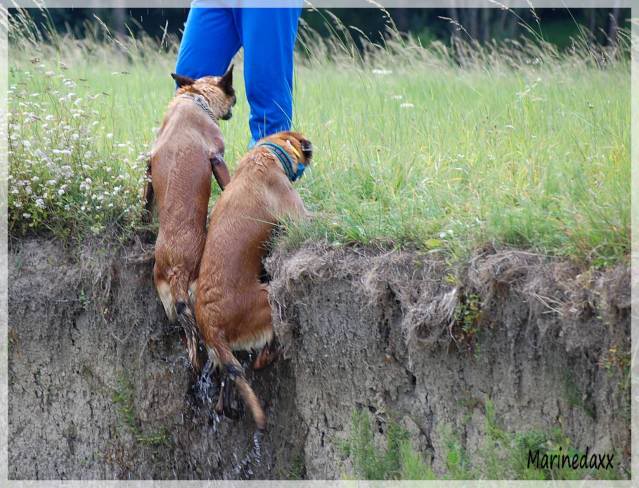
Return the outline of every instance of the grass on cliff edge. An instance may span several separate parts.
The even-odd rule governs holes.
[[[295,128],[304,132],[315,144],[315,163],[296,188],[317,218],[306,224],[289,224],[283,244],[294,247],[307,240],[325,239],[334,243],[380,243],[448,251],[458,257],[486,242],[528,248],[547,254],[572,256],[597,265],[614,263],[630,253],[630,73],[625,32],[618,50],[587,47],[587,42],[576,42],[572,50],[560,54],[541,40],[480,47],[469,42],[423,46],[391,30],[384,46],[370,44],[362,55],[339,26],[330,40],[322,41],[302,25],[295,75]],[[12,16],[9,58],[9,227],[11,236],[48,232],[66,239],[115,228],[125,238],[138,230],[144,162],[174,87],[169,74],[174,68],[177,40],[165,38],[161,44],[147,39],[115,38],[97,20],[87,40],[57,36],[45,43],[27,17],[20,13]],[[240,59],[236,64],[238,103],[232,121],[221,123],[230,168],[246,151],[249,135]]]

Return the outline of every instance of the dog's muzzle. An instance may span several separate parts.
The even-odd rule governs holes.
[[[232,113],[230,109],[229,111],[220,118],[223,120],[228,120],[232,118]]]

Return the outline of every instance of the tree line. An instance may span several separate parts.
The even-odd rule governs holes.
[[[535,35],[562,48],[568,46],[571,38],[580,32],[588,32],[593,42],[604,44],[614,43],[619,28],[629,28],[630,9],[614,8],[589,8],[499,9],[459,8],[446,8],[420,9],[400,8],[387,10],[346,8],[330,9],[305,9],[301,17],[308,25],[323,35],[330,35],[336,17],[346,26],[355,26],[353,33],[356,40],[360,31],[376,43],[383,39],[387,24],[392,23],[399,31],[413,34],[425,44],[435,40],[447,42],[458,36],[483,42],[513,38],[523,35]],[[85,36],[87,23],[95,21],[97,16],[113,33],[138,35],[142,32],[157,38],[171,34],[180,36],[188,13],[187,8],[120,8],[102,9],[69,8],[65,9],[49,9],[46,13],[30,8],[30,13],[39,22],[48,22],[57,32],[70,32],[79,37]]]

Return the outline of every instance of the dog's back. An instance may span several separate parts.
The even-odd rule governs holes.
[[[233,349],[258,349],[271,339],[270,316],[270,306],[268,310],[269,317],[255,316],[255,312],[268,304],[266,288],[259,281],[262,259],[265,253],[264,243],[268,241],[277,219],[260,198],[261,193],[256,194],[255,179],[262,176],[257,173],[250,175],[237,174],[221,196],[211,214],[208,236],[204,253],[208,258],[203,260],[200,272],[208,278],[202,281],[199,296],[203,297],[201,309],[195,308],[198,322],[207,326],[201,328],[206,342],[212,330],[224,330],[226,339]]]
[[[176,320],[176,302],[188,302],[186,294],[196,279],[206,236],[205,229],[211,186],[211,161],[212,151],[223,151],[223,142],[219,128],[208,119],[207,115],[187,99],[176,99],[169,107],[165,120],[151,154],[152,180],[159,218],[159,231],[156,243],[154,278],[161,299],[170,320]]]
[[[293,188],[280,162],[268,148],[257,146],[241,160],[233,178],[216,204],[210,218],[208,233],[200,270],[195,308],[197,323],[210,356],[234,381],[252,413],[258,428],[265,428],[266,418],[257,398],[244,376],[242,368],[232,351],[240,349],[247,350],[264,348],[257,359],[268,356],[266,345],[273,339],[273,332],[267,286],[260,282],[261,262],[266,251],[265,246],[275,225],[284,217],[303,217],[306,213],[301,198]],[[283,132],[266,139],[271,145],[279,147],[283,154],[288,154],[286,162],[292,172],[309,163],[312,156],[311,144],[299,133]]]
[[[155,248],[154,283],[170,321],[178,319],[184,328],[190,360],[195,369],[200,369],[197,355],[198,333],[191,304],[194,296],[199,265],[206,236],[206,220],[211,187],[211,176],[213,172],[222,188],[228,183],[228,172],[223,160],[224,144],[217,120],[230,118],[235,96],[232,86],[232,68],[222,77],[204,77],[197,80],[179,75],[173,75],[179,86],[176,96],[169,105],[151,154],[149,169],[151,184],[146,188],[147,210],[154,204],[158,208],[159,230]]]

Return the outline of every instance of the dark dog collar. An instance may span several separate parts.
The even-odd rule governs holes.
[[[280,146],[271,142],[263,142],[256,145],[256,147],[265,147],[274,155],[275,155],[280,162],[284,170],[286,175],[291,182],[293,182],[302,177],[303,173],[305,169],[305,165],[301,162],[297,162],[297,172],[293,172],[293,158]]]
[[[212,112],[207,101],[202,95],[189,93],[185,93],[179,96],[181,97],[190,99],[203,110],[207,113],[207,114],[213,121],[217,123],[217,119]]]

